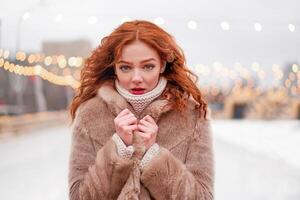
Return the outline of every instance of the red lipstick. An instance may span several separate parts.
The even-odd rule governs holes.
[[[131,88],[131,93],[137,95],[139,95],[144,94],[145,90],[144,88],[133,88],[132,90]]]

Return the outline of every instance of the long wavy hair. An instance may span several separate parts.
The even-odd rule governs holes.
[[[72,120],[74,120],[76,111],[81,104],[97,95],[97,91],[106,80],[116,78],[114,67],[116,62],[120,56],[123,47],[128,44],[136,40],[139,40],[149,45],[159,53],[161,59],[166,62],[166,68],[162,75],[168,80],[168,85],[161,98],[172,97],[168,99],[172,107],[182,113],[186,110],[188,99],[191,95],[200,104],[196,106],[200,113],[204,113],[204,118],[206,118],[207,110],[207,104],[204,100],[200,91],[196,84],[198,77],[191,71],[187,67],[185,57],[183,51],[176,43],[172,36],[161,28],[153,23],[143,20],[133,20],[135,21],[125,22],[115,29],[112,33],[101,40],[101,44],[97,47],[87,59],[81,72],[81,76],[80,85],[76,93],[70,106],[70,112]]]

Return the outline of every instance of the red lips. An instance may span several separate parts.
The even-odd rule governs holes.
[[[133,88],[132,90],[131,88],[131,93],[137,95],[143,94],[145,90],[144,88]]]

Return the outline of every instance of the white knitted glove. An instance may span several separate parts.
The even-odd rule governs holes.
[[[134,151],[134,147],[132,145],[128,146],[126,146],[122,139],[120,137],[117,133],[114,133],[112,137],[112,139],[115,143],[117,147],[117,149],[118,155],[122,157],[123,158],[129,159],[131,158]]]
[[[143,169],[153,158],[154,157],[159,153],[159,145],[156,143],[154,143],[147,151],[143,157],[140,163],[140,166],[139,166],[142,171]]]

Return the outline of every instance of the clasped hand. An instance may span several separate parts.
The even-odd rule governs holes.
[[[148,149],[155,143],[158,130],[158,127],[154,120],[151,116],[147,115],[139,121],[131,111],[127,109],[123,109],[118,115],[114,120],[114,121],[116,132],[127,146],[131,145],[132,143],[133,137],[133,133],[134,131],[138,134],[143,138],[146,149]]]

